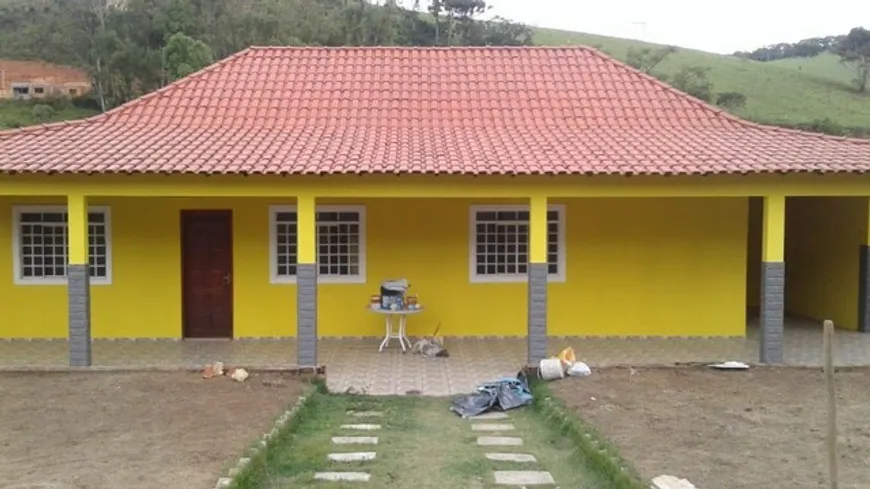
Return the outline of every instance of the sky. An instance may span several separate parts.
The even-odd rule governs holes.
[[[826,0],[822,3],[781,0],[731,0],[724,2],[705,2],[694,0],[487,0],[493,14],[534,26],[555,28],[618,37],[635,39],[725,54],[740,50],[750,51],[767,44],[782,42],[795,42],[805,38],[848,33],[852,27],[870,28],[870,0]]]

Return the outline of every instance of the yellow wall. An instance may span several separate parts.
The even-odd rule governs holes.
[[[746,287],[747,199],[741,198],[625,199],[560,200],[566,205],[567,282],[550,284],[549,323],[551,335],[743,335]],[[469,283],[469,205],[508,203],[457,199],[374,199],[326,202],[366,205],[368,284],[324,284],[319,287],[319,333],[325,336],[365,336],[382,334],[381,318],[363,309],[383,278],[406,277],[427,310],[409,321],[409,334],[430,333],[440,322],[443,334],[522,336],[526,330],[526,286],[520,283]],[[223,199],[217,200],[112,198],[90,203],[112,207],[113,285],[92,287],[92,329],[94,337],[179,337],[181,333],[181,300],[179,210],[186,208],[231,208],[234,213],[234,326],[235,336],[291,336],[295,334],[295,286],[269,284],[268,253],[268,204],[293,204],[264,199]],[[66,289],[62,286],[16,286],[12,284],[11,208],[14,203],[35,203],[27,199],[0,198],[0,258],[0,292],[6,308],[0,324],[0,337],[64,337],[66,333]]]
[[[802,197],[787,199],[786,214],[786,310],[791,313],[819,320],[832,319],[837,327],[856,330],[858,317],[858,287],[859,247],[867,237],[868,207],[866,198],[832,198]]]
[[[759,197],[753,197],[749,199],[748,233],[747,248],[747,307],[752,308],[758,308],[760,304],[761,281],[762,242],[764,221],[763,216],[763,199]]]

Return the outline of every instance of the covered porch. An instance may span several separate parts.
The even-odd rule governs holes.
[[[447,338],[446,345],[452,355],[448,358],[424,358],[418,355],[403,354],[395,344],[381,353],[377,353],[378,337],[357,339],[324,339],[319,342],[318,357],[327,367],[328,387],[335,391],[356,390],[378,395],[450,395],[468,392],[480,382],[501,376],[515,374],[526,353],[525,339],[467,338]],[[296,366],[296,339],[219,341],[209,340],[95,340],[93,344],[93,365],[97,368],[201,367],[209,362],[222,361],[229,366],[243,365],[262,368]],[[565,346],[572,346],[580,359],[595,368],[619,365],[639,366],[734,360],[756,363],[759,353],[758,327],[750,323],[746,338],[618,338],[596,337],[550,338],[548,350],[552,355]],[[68,364],[68,346],[65,340],[50,341],[0,340],[0,370],[65,368]],[[793,366],[822,366],[821,326],[817,321],[789,317],[785,326],[783,364]],[[870,366],[870,335],[844,330],[837,332],[836,359],[839,366]]]
[[[2,294],[10,300],[3,338],[60,339],[46,347],[42,342],[10,342],[25,351],[31,346],[65,354],[67,365],[115,365],[114,356],[135,365],[201,364],[215,360],[252,365],[339,365],[361,345],[348,338],[382,335],[382,320],[364,309],[381,280],[405,276],[427,311],[411,324],[410,336],[430,335],[437,325],[454,346],[449,364],[463,365],[492,354],[463,345],[505,345],[498,357],[509,370],[533,364],[568,343],[593,364],[639,364],[738,359],[768,363],[812,363],[813,355],[798,321],[794,336],[785,327],[785,196],[761,197],[759,260],[765,273],[758,280],[762,315],[747,329],[747,276],[750,197],[767,186],[730,178],[702,187],[690,179],[631,181],[564,178],[561,182],[455,179],[409,178],[403,187],[387,179],[335,178],[330,185],[298,180],[209,178],[210,183],[178,177],[176,185],[158,184],[145,177],[104,179],[52,178],[22,180],[31,185],[15,185],[7,178],[4,214],[19,219],[0,228],[18,230],[2,240],[15,260],[7,273],[15,278]],[[66,214],[67,274],[42,285],[22,283],[23,258],[25,228],[19,217],[32,205],[58,207]],[[185,216],[215,212],[226,217],[216,235],[206,233],[212,227],[185,228]],[[353,277],[324,277],[323,255],[333,255],[332,246],[358,250],[331,264]],[[199,313],[221,327],[191,328],[185,294],[199,294]],[[194,263],[206,287],[199,291],[185,288],[185,262]],[[190,261],[184,257],[187,235],[206,237]],[[46,189],[69,185],[80,191],[58,197]],[[862,350],[843,358],[851,364],[862,364]],[[346,211],[356,215],[347,223],[332,221]],[[866,344],[849,336],[847,352]],[[103,221],[92,222],[93,209],[103,209]],[[485,277],[509,269],[509,277]],[[814,183],[793,192],[822,188]],[[150,344],[129,339],[159,338]],[[105,240],[93,234],[101,225]],[[498,222],[503,211],[510,222]]]

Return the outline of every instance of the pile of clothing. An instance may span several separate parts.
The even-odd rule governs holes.
[[[506,411],[533,403],[533,396],[529,388],[526,376],[521,372],[515,377],[507,377],[494,381],[486,382],[479,385],[474,393],[461,395],[453,400],[450,410],[465,418],[479,415],[489,411]]]

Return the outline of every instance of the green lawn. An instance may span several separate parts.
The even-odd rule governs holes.
[[[737,115],[759,122],[792,124],[807,123],[827,118],[845,126],[870,128],[870,94],[861,95],[854,92],[849,84],[851,77],[848,71],[838,63],[836,56],[830,54],[802,60],[791,59],[774,62],[761,62],[681,48],[656,69],[666,75],[673,75],[683,64],[711,67],[710,76],[715,92],[737,91],[747,96],[746,105],[733,111]],[[633,47],[659,47],[653,44],[617,38],[550,29],[537,29],[535,43],[546,45],[568,45],[581,44],[594,46],[618,59],[625,60],[628,50]]]
[[[407,489],[475,488],[495,488],[493,470],[530,470],[549,471],[559,487],[590,489],[611,487],[601,475],[590,469],[573,444],[531,407],[510,411],[509,419],[486,422],[513,424],[517,430],[498,433],[472,432],[473,421],[461,418],[448,411],[449,401],[445,399],[412,397],[370,397],[343,395],[314,394],[265,453],[255,458],[249,469],[236,480],[234,489],[337,488],[359,487],[359,483],[334,483],[314,480],[314,473],[325,471],[356,471],[372,474],[367,487]],[[475,444],[478,435],[522,437],[523,447],[482,447]],[[483,455],[489,452],[531,453],[537,457],[538,463],[491,462]],[[362,462],[330,462],[326,456],[331,452],[351,452],[376,451],[376,460]],[[331,444],[332,436],[378,436],[378,444],[339,446]],[[340,425],[349,423],[377,423],[383,427],[376,431],[358,431],[342,429]],[[378,411],[384,413],[382,417],[355,419],[349,411]]]
[[[39,109],[34,113],[35,104],[31,102],[9,101],[0,101],[0,129],[6,129],[22,127],[41,123],[84,118],[98,113],[93,110],[78,108],[71,105],[58,109],[54,109],[44,118],[38,117]]]

